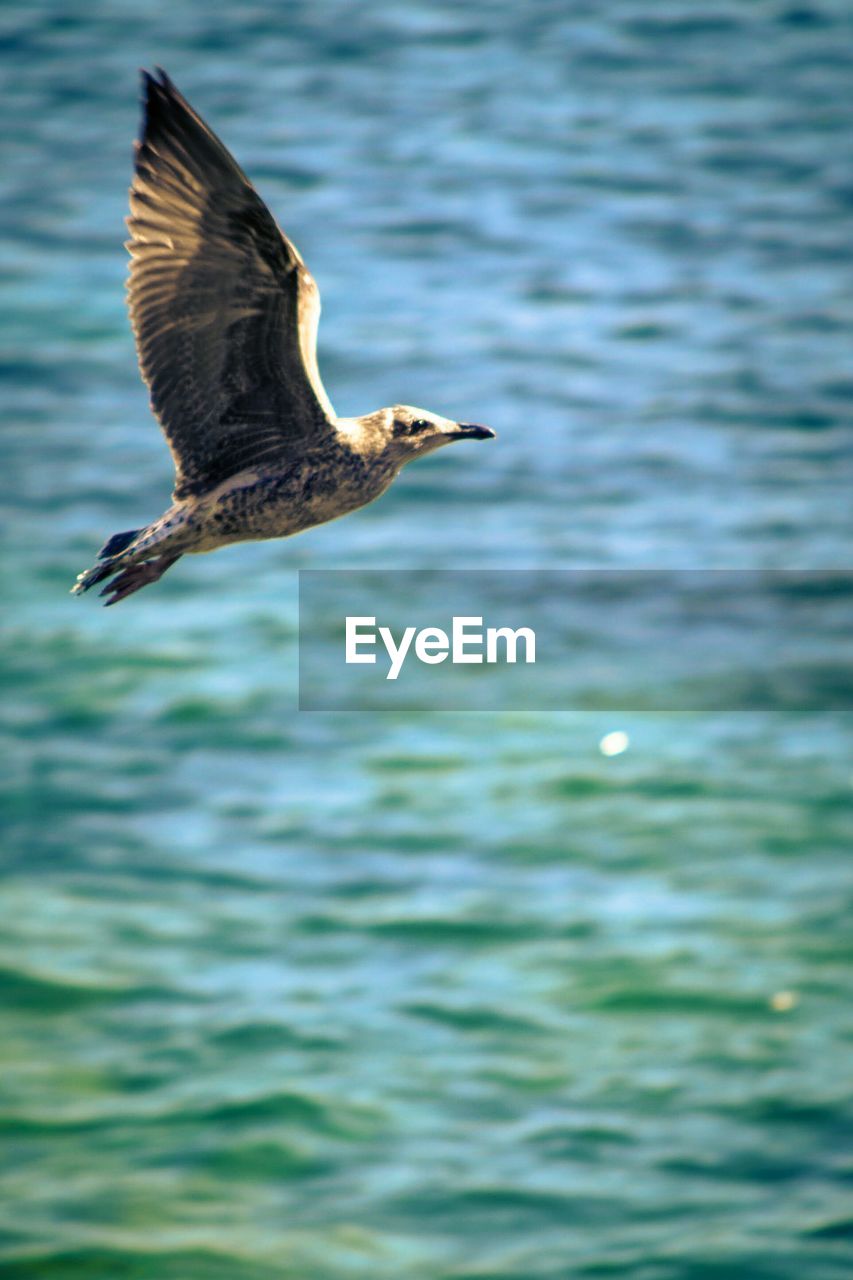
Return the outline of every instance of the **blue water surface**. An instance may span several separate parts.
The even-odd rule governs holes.
[[[296,711],[296,585],[298,568],[847,568],[851,557],[853,15],[846,0],[672,0],[258,3],[9,1],[3,5],[2,330],[5,823],[0,994],[0,1269],[8,1280],[560,1280],[609,1276],[645,1280],[841,1280],[853,1273],[850,1072],[851,722],[844,714],[309,714]],[[138,374],[123,298],[126,192],[138,119],[138,67],[161,63],[232,149],[309,263],[324,296],[320,365],[338,413],[355,414],[400,400],[497,429],[497,443],[454,447],[409,469],[385,498],[353,516],[292,540],[185,558],[161,583],[108,613],[66,593],[107,535],[152,520],[168,503],[172,467]],[[598,744],[609,732],[627,733],[628,749],[608,757]]]

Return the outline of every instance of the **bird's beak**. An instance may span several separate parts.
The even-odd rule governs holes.
[[[483,439],[493,438],[497,435],[492,429],[484,425],[465,423],[458,423],[452,431],[448,433],[453,439],[460,438]]]

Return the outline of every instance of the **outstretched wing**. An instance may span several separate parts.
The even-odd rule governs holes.
[[[162,70],[157,79],[144,72],[144,125],[131,188],[129,305],[142,375],[150,388],[152,405],[167,438],[177,467],[175,497],[204,492],[241,470],[293,457],[335,430],[333,410],[320,381],[316,363],[316,335],[320,296],[310,273],[230,154],[184,99]]]

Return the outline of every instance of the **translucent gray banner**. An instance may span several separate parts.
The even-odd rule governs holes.
[[[306,571],[300,571],[299,705],[301,710],[670,710],[800,710],[853,709],[853,571],[618,570]]]

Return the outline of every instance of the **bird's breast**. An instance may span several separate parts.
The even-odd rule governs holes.
[[[391,483],[398,468],[382,461],[369,461],[348,450],[328,457],[316,457],[295,462],[288,467],[267,473],[257,472],[236,477],[202,499],[195,515],[199,536],[198,551],[236,541],[255,540],[288,536],[350,512],[378,497]]]

